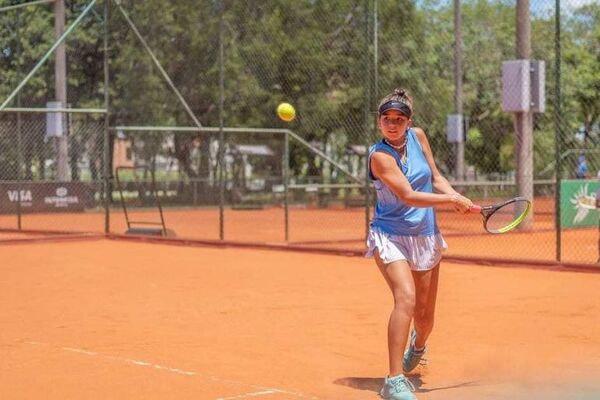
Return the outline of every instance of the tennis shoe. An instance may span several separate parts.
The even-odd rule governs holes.
[[[403,359],[403,369],[405,373],[411,372],[413,370],[420,364],[424,364],[427,362],[423,357],[426,351],[426,346],[421,350],[417,351],[415,348],[416,336],[416,332],[414,329],[412,329],[408,348],[404,354]]]
[[[388,400],[416,400],[416,396],[412,393],[415,389],[411,382],[403,375],[399,375],[394,377],[385,377],[384,384],[379,394],[383,399]]]

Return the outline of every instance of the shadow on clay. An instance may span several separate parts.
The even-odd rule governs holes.
[[[357,377],[345,377],[336,379],[333,383],[344,386],[350,387],[355,389],[376,392],[378,393],[383,385],[383,378]],[[415,388],[415,393],[427,393],[435,391],[464,387],[482,385],[477,381],[469,381],[450,385],[428,388],[422,388],[424,382],[421,378],[420,374],[407,374],[407,376]]]

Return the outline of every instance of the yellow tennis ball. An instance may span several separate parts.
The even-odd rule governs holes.
[[[296,112],[294,108],[291,104],[287,103],[281,103],[277,108],[277,114],[281,120],[288,122],[289,122],[295,119],[296,113]]]

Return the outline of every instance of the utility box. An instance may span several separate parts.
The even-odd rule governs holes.
[[[59,137],[63,137],[65,130],[64,117],[65,117],[64,113],[60,112],[46,112],[46,138]],[[62,102],[47,102],[46,108],[53,109],[62,108]]]
[[[530,111],[537,113],[541,113],[545,112],[545,61],[531,60],[530,63],[531,91],[531,106]]]
[[[529,112],[531,100],[530,79],[530,71],[529,60],[515,60],[502,62],[502,109],[506,112]]]
[[[463,114],[450,114],[447,118],[447,143],[460,143],[464,142],[463,118]]]
[[[544,61],[532,60],[513,60],[503,62],[502,67],[502,109],[506,112],[528,112],[541,113],[545,111],[545,65]]]

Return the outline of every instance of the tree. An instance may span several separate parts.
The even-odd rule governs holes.
[[[574,118],[577,125],[583,126],[586,133],[585,137],[586,141],[594,129],[599,130],[598,125],[600,121],[600,4],[590,4],[576,9],[573,15],[569,19],[568,29],[572,39],[571,45],[565,51],[565,75],[568,80],[570,90],[566,94],[570,99],[576,111]]]

